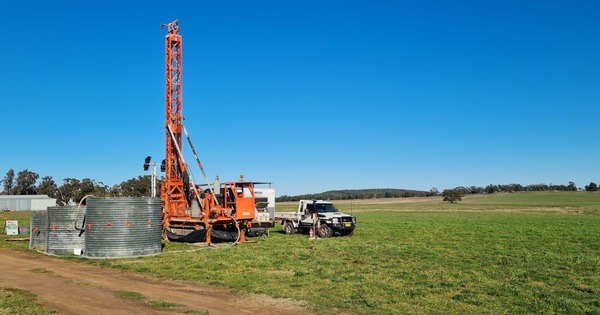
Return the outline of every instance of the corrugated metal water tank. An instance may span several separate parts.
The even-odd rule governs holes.
[[[29,249],[36,250],[45,250],[47,239],[47,211],[31,211],[30,228],[30,240]]]
[[[85,246],[84,256],[92,258],[118,258],[144,256],[158,254],[162,251],[161,237],[162,231],[162,216],[161,203],[160,198],[124,197],[122,198],[91,198],[87,200]]]
[[[85,206],[80,207],[78,212],[78,206],[64,206],[60,207],[48,207],[46,224],[47,226],[47,232],[46,253],[58,255],[73,255],[75,249],[84,249],[84,245],[85,239],[82,231],[75,228],[75,222],[79,228],[82,227],[86,210]]]

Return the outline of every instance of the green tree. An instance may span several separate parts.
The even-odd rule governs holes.
[[[15,173],[13,168],[9,169],[7,173],[2,181],[3,187],[3,192],[2,194],[10,195],[15,194],[14,188],[15,184],[14,182],[15,180]]]
[[[443,200],[448,202],[453,203],[456,201],[461,201],[464,194],[462,190],[458,189],[446,189],[442,192]]]
[[[109,187],[105,185],[101,182],[96,182],[95,180],[88,178],[84,178],[79,185],[80,190],[76,193],[75,200],[77,202],[81,201],[86,195],[92,195],[96,197],[105,197],[109,196]]]
[[[96,197],[106,197],[111,196],[113,197],[120,196],[119,191],[112,191],[119,188],[115,184],[112,189],[101,182],[97,182],[94,180],[89,178],[85,178],[81,180],[74,178],[65,178],[62,185],[58,188],[57,197],[62,205],[75,204],[80,203],[83,198],[88,195]]]
[[[590,182],[590,184],[585,186],[585,190],[588,191],[598,191],[598,185],[594,182]]]
[[[499,191],[499,189],[498,185],[494,185],[490,184],[489,185],[485,187],[485,192],[489,194],[495,193]]]
[[[56,198],[58,194],[58,187],[57,185],[51,176],[45,176],[40,183],[37,188],[38,194],[47,195],[52,198]]]
[[[122,196],[122,191],[119,185],[114,184],[109,190],[109,196],[112,197],[117,197]]]
[[[132,178],[126,181],[121,183],[121,191],[123,196],[140,197],[147,197],[151,196],[151,176],[139,176],[136,178]]]
[[[110,187],[102,182],[95,182],[94,190],[93,195],[97,197],[107,197],[111,196]]]
[[[62,185],[58,189],[58,191],[60,196],[58,201],[63,205],[67,205],[71,203],[75,203],[75,198],[79,195],[80,185],[80,181],[75,178],[65,178]]]
[[[26,169],[20,172],[19,172],[17,177],[15,190],[17,195],[33,195],[37,194],[37,188],[36,183],[39,177],[40,176],[36,173]]]

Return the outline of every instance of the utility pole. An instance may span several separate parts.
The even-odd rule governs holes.
[[[156,180],[157,178],[156,173],[156,169],[157,163],[151,163],[152,170],[151,177],[151,196],[152,198],[156,198]]]
[[[145,159],[144,167],[144,171],[148,171],[149,167],[152,167],[151,180],[151,197],[154,198],[156,197],[156,182],[157,178],[156,173],[156,168],[158,164],[159,163],[153,162],[151,162],[151,156],[147,156]]]

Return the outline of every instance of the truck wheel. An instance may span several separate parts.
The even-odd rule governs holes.
[[[323,238],[327,238],[332,236],[333,235],[333,231],[329,226],[325,224],[321,224],[318,230],[318,233],[319,237]]]
[[[290,222],[285,222],[283,226],[283,230],[285,234],[295,234],[297,231]]]

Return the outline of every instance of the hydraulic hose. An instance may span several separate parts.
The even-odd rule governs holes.
[[[77,219],[79,216],[79,211],[84,200],[88,197],[96,197],[93,195],[85,195],[80,201],[77,208],[74,224],[75,229],[81,231],[85,231],[85,228],[77,226]]]
[[[168,125],[167,124],[167,129],[172,137],[173,143],[182,162],[186,165],[185,160],[182,154],[181,148],[179,146],[177,142],[174,134],[170,126]],[[202,202],[199,194],[196,188],[196,187],[193,175],[189,169],[189,167],[186,167],[185,171],[189,176],[192,182],[192,188],[196,194],[196,198],[200,206],[201,205],[202,207]]]
[[[183,130],[192,151],[194,155],[198,165],[202,173],[207,185],[210,191],[214,196],[214,192],[209,182],[206,174],[194,147],[185,126],[183,126]],[[218,199],[215,198],[215,202],[218,206],[219,204]]]

